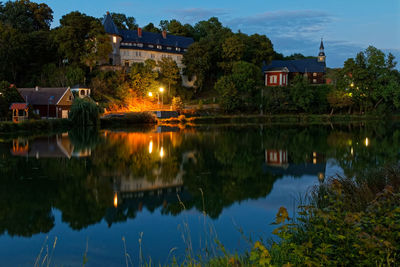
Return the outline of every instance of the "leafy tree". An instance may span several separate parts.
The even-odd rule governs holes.
[[[163,57],[160,61],[157,62],[157,66],[159,67],[160,71],[160,79],[162,84],[168,85],[168,94],[170,97],[171,93],[171,86],[175,86],[179,81],[181,77],[179,69],[176,62],[171,58],[167,57]],[[174,94],[176,90],[175,89],[173,94]]]
[[[243,42],[239,36],[235,35],[231,36],[233,37],[226,38],[222,44],[222,59],[223,61],[219,63],[219,66],[223,69],[224,69],[226,73],[231,71],[233,62],[238,61],[242,59],[246,48]]]
[[[38,4],[38,3],[31,2],[28,0],[18,0],[16,1],[8,1],[4,6],[0,5],[0,22],[8,25],[16,29],[20,32],[29,33],[33,31],[48,30],[50,29],[50,25],[53,19],[52,10],[50,7],[43,3]]]
[[[151,23],[147,24],[144,28],[143,26],[143,31],[156,33],[160,33],[162,31],[159,28],[155,27],[153,23]]]
[[[331,108],[331,113],[332,115],[335,109],[349,108],[349,112],[352,105],[353,105],[353,101],[350,93],[340,90],[333,90],[329,92],[327,96],[327,100]]]
[[[0,81],[0,117],[3,118],[11,118],[11,113],[9,109],[10,105],[15,102],[25,102],[24,100],[18,92],[15,87],[16,86],[11,86],[8,82],[4,81]]]
[[[60,54],[62,55],[63,59],[67,58],[69,63],[75,63],[79,64],[83,61],[88,67],[93,66],[93,62],[97,62],[104,58],[111,50],[108,38],[100,21],[92,17],[86,15],[76,11],[63,16],[60,21],[60,25],[54,32],[54,37],[59,49]]]
[[[82,98],[76,98],[73,103],[71,107],[70,116],[71,121],[73,122],[75,126],[79,127],[90,126],[96,126],[99,122],[99,110],[95,102],[92,100],[88,98],[80,99]]]
[[[355,105],[359,108],[360,112],[372,110],[376,109],[379,105],[384,104],[395,109],[400,107],[400,82],[398,72],[395,68],[396,64],[394,56],[390,53],[386,56],[382,51],[374,47],[370,46],[365,51],[358,53],[356,57],[346,60],[343,68],[340,73],[337,83],[338,89],[348,91],[352,96]]]
[[[120,13],[111,13],[111,16],[114,22],[118,29],[132,30],[136,30],[138,28],[138,24],[136,23],[136,19],[133,17],[128,17],[124,14]]]
[[[153,60],[146,60],[145,63],[136,63],[132,65],[130,71],[129,76],[131,80],[131,88],[134,94],[138,96],[144,96],[150,91],[155,91],[159,89],[159,84],[157,81],[158,76],[158,72],[154,71],[157,63]]]
[[[172,108],[177,111],[182,111],[184,108],[184,104],[180,97],[173,97],[172,102]]]
[[[161,29],[161,30],[165,30],[170,34],[180,36],[193,37],[193,34],[194,28],[189,24],[182,25],[180,22],[174,19],[169,21],[167,20],[162,20],[159,25]]]

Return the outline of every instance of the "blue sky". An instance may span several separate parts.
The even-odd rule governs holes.
[[[328,67],[340,67],[347,58],[352,57],[359,51],[365,49],[368,45],[372,45],[387,52],[392,52],[400,62],[400,0],[337,0],[333,1],[319,0],[289,0],[283,1],[261,0],[195,0],[143,1],[123,0],[119,1],[101,0],[43,0],[54,10],[54,21],[53,26],[57,26],[61,16],[71,11],[78,10],[91,16],[100,17],[104,15],[106,11],[122,13],[135,17],[141,27],[152,21],[156,25],[163,19],[177,19],[182,22],[193,24],[197,21],[207,19],[212,16],[218,17],[222,23],[235,31],[239,30],[249,34],[256,33],[265,34],[272,40],[275,50],[286,55],[297,52],[307,55],[317,55],[320,38],[324,38]]]

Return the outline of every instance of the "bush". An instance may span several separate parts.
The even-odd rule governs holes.
[[[88,98],[80,99],[81,98],[76,98],[73,103],[71,107],[70,116],[71,121],[77,126],[94,126],[98,125],[99,121],[99,109],[95,102],[92,100]]]
[[[184,108],[184,106],[183,102],[180,97],[173,97],[172,102],[172,109],[177,111],[179,112],[183,110]]]

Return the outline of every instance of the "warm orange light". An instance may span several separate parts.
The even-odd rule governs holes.
[[[317,159],[315,157],[313,160],[313,164],[317,164]]]
[[[352,87],[354,87],[354,83],[353,82],[349,85]]]
[[[368,147],[369,145],[369,139],[367,138],[365,138],[365,146]]]
[[[118,197],[117,193],[115,193],[114,198],[114,207],[117,208],[118,204]]]
[[[163,158],[164,156],[164,151],[162,146],[160,152],[160,157]]]
[[[113,43],[116,44],[117,42],[117,37],[115,36],[113,36]]]
[[[152,92],[149,92],[148,95],[150,97],[154,96],[153,95]]]
[[[159,90],[161,93],[164,92],[164,88],[162,87],[160,87]]]
[[[151,154],[153,150],[153,141],[150,141],[149,146],[149,154]]]
[[[354,151],[352,146],[351,149],[351,155],[354,155]]]

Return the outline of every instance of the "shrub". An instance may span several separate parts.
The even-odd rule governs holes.
[[[173,97],[172,102],[172,109],[177,111],[179,112],[183,110],[184,108],[184,106],[183,102],[180,97]]]

